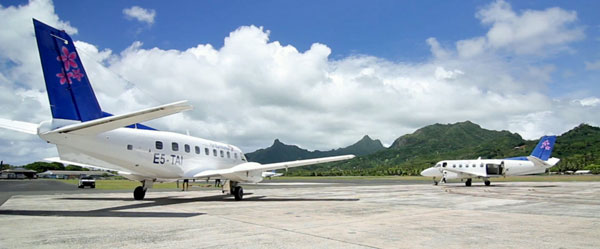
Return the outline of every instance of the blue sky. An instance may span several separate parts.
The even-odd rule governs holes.
[[[599,1],[336,1],[52,1],[48,0],[8,1],[0,1],[0,89],[4,94],[0,100],[0,117],[37,123],[50,118],[30,18],[35,18],[71,33],[103,110],[116,114],[185,99],[190,100],[195,110],[150,122],[156,128],[182,132],[190,131],[193,135],[237,145],[246,151],[269,146],[275,138],[310,149],[325,150],[349,145],[367,134],[389,145],[396,138],[426,125],[470,120],[486,128],[516,132],[528,139],[536,139],[545,134],[561,134],[581,123],[600,125],[600,28]],[[0,131],[0,145],[17,145],[26,148],[42,147],[44,150],[22,149],[21,155],[33,154],[39,157],[55,156],[55,149],[39,143],[39,138],[22,136]],[[4,152],[0,147],[0,156],[18,158],[9,151]]]
[[[331,59],[337,59],[356,54],[371,55],[393,61],[421,62],[431,57],[429,46],[423,41],[434,36],[444,46],[452,46],[458,40],[484,34],[488,28],[480,23],[474,13],[491,2],[478,0],[464,1],[349,1],[345,0],[333,1],[183,1],[174,3],[167,1],[85,1],[55,1],[56,13],[80,29],[75,38],[93,42],[101,48],[108,48],[114,51],[121,51],[136,41],[143,41],[143,48],[177,49],[182,50],[201,44],[211,44],[218,49],[222,46],[224,37],[240,26],[251,25],[261,26],[271,31],[269,39],[292,45],[302,52],[316,42],[325,44],[332,49]],[[553,63],[559,68],[553,73],[555,78],[548,93],[559,98],[570,88],[586,88],[596,94],[600,93],[599,84],[590,84],[600,73],[586,71],[584,62],[599,58],[600,18],[597,12],[600,8],[600,1],[511,1],[512,8],[516,10],[557,7],[576,12],[578,20],[573,24],[583,26],[587,38],[570,44],[575,51],[545,58],[536,63]],[[124,17],[122,10],[134,5],[156,10],[155,24],[150,25],[129,20]],[[569,86],[562,85],[563,81],[569,81]],[[565,73],[578,76],[564,77]],[[15,1],[20,4],[27,1]]]

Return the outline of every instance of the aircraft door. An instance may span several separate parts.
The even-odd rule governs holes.
[[[504,167],[503,166],[503,162],[500,164],[496,164],[490,163],[486,164],[486,174],[489,175],[501,175],[503,171],[502,171]]]

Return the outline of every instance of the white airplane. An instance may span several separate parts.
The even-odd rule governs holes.
[[[501,159],[481,159],[481,157],[475,160],[447,160],[438,162],[435,166],[426,169],[421,172],[421,176],[433,177],[434,185],[438,184],[437,179],[441,179],[441,182],[446,183],[446,180],[455,179],[466,179],[465,186],[471,186],[472,178],[482,178],[486,186],[490,185],[490,178],[494,177],[539,174],[543,173],[549,168],[557,164],[561,160],[557,158],[550,158],[554,144],[556,140],[556,136],[544,136],[534,149],[530,156]]]
[[[112,115],[101,110],[72,40],[66,32],[58,30],[34,19],[34,27],[53,119],[38,124],[0,119],[0,127],[36,135],[49,143],[56,145],[60,157],[45,159],[49,161],[91,168],[112,170],[129,179],[140,181],[141,185],[133,190],[134,199],[143,200],[147,189],[152,187],[154,182],[175,181],[181,179],[200,179],[209,178],[226,180],[222,193],[233,194],[236,200],[243,199],[243,190],[239,183],[257,183],[263,180],[263,172],[273,170],[351,159],[355,155],[348,155],[266,164],[247,162],[243,152],[236,146],[176,133],[157,130],[139,123],[188,110],[192,108],[186,101],[182,101],[119,115]]]

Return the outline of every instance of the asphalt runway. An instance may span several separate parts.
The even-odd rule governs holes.
[[[239,202],[230,197],[220,195],[217,189],[195,189],[187,192],[175,191],[149,191],[144,201],[132,201],[131,191],[79,191],[61,190],[12,195],[0,208],[0,248],[233,248],[525,248],[600,248],[600,182],[503,182],[486,187],[476,184],[468,188],[459,183],[433,187],[430,183],[403,183],[325,182],[305,184],[294,182],[269,181],[267,185],[245,186],[246,198]]]

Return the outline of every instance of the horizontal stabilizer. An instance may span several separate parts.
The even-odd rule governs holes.
[[[210,170],[204,171],[194,175],[194,178],[200,178],[220,176],[226,177],[233,174],[251,171],[266,171],[287,168],[297,167],[315,164],[338,161],[351,159],[355,157],[354,155],[344,155],[342,156],[327,157],[321,158],[311,159],[292,161],[276,163],[266,164],[252,163],[245,163],[235,166],[231,168],[218,170]]]
[[[177,102],[130,113],[106,117],[85,122],[62,127],[52,131],[54,133],[68,133],[80,135],[92,135],[112,130],[134,124],[154,119],[173,114],[192,109],[192,106],[188,104],[186,100]]]
[[[0,118],[0,128],[3,128],[12,130],[24,133],[33,134],[37,134],[37,131],[38,125],[36,124],[26,122],[9,120]]]
[[[535,166],[544,167],[551,167],[557,164],[560,160],[561,159],[555,158],[550,158],[546,161],[541,160],[541,159],[534,156],[528,156],[527,159],[532,162],[533,162]]]

